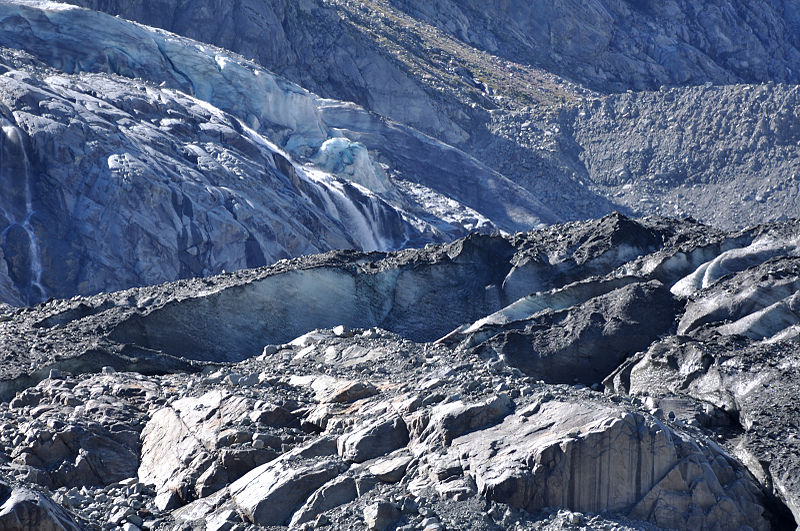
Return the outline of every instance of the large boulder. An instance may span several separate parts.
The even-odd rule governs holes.
[[[368,419],[357,425],[354,429],[340,437],[338,441],[339,454],[344,460],[359,463],[387,454],[408,444],[409,440],[408,428],[400,415],[394,412],[391,412],[373,419]]]
[[[455,439],[450,452],[460,458],[467,473],[474,479],[481,494],[492,500],[534,512],[546,507],[560,507],[583,512],[615,511],[665,527],[703,529],[748,526],[758,529],[770,529],[760,488],[748,471],[715,445],[694,440],[652,418],[607,405],[583,401],[552,400],[511,416],[499,425]]]
[[[476,403],[466,403],[460,399],[435,406],[431,410],[415,417],[414,428],[414,438],[430,446],[443,445],[449,445],[453,439],[470,432],[496,424],[513,411],[514,404],[506,394],[501,394]]]
[[[203,497],[233,481],[255,467],[274,458],[277,454],[270,448],[251,448],[236,452],[227,447],[245,434],[234,429],[225,429],[256,413],[261,414],[262,410],[254,412],[252,400],[218,390],[209,392],[199,397],[189,397],[176,400],[172,405],[155,411],[142,432],[142,453],[138,476],[141,481],[155,486],[162,507],[180,505],[198,497]],[[251,440],[248,432],[245,440]]]
[[[82,529],[66,511],[44,495],[38,492],[18,487],[9,493],[7,484],[2,486],[5,491],[5,500],[0,509],[0,528],[4,531],[25,531],[35,529],[41,531],[77,531]]]

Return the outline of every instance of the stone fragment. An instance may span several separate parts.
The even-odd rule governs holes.
[[[494,425],[510,414],[513,409],[513,403],[509,397],[503,393],[477,403],[468,403],[458,400],[435,406],[423,431],[414,434],[415,438],[426,441],[427,444],[441,443],[448,446],[454,438],[477,429]]]
[[[395,483],[401,480],[405,474],[408,466],[414,459],[407,450],[399,450],[383,458],[376,459],[376,462],[368,467],[369,472],[379,480],[388,483]]]
[[[353,430],[340,437],[338,441],[338,448],[339,454],[344,460],[359,463],[388,453],[404,446],[409,442],[408,430],[404,421],[398,414],[391,412],[374,419],[369,419],[356,426]]]
[[[400,518],[401,514],[400,510],[395,504],[387,502],[380,502],[367,506],[364,510],[363,514],[365,523],[368,529],[372,531],[383,531],[387,529],[392,525]]]
[[[331,389],[329,393],[319,401],[323,403],[347,403],[373,396],[379,392],[373,385],[368,382],[345,382],[338,386]]]
[[[313,520],[319,515],[324,512],[355,500],[359,495],[357,489],[355,480],[349,476],[341,476],[330,481],[318,489],[309,497],[307,502],[299,509],[294,514],[290,523],[290,528],[294,528],[300,525]]]
[[[0,529],[11,531],[25,531],[34,529],[38,531],[79,531],[81,527],[64,510],[42,494],[37,492],[22,488],[17,488],[12,491],[0,508]]]
[[[328,458],[319,454],[336,450],[331,446],[321,446],[317,440],[307,445],[296,449],[267,464],[258,467],[232,483],[229,487],[230,496],[233,501],[251,523],[264,526],[286,525],[291,516],[314,491],[344,471],[347,467],[339,458],[328,453]]]

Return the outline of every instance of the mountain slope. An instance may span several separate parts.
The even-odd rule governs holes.
[[[376,73],[398,72],[421,87],[408,97],[433,106],[413,115],[398,115],[439,139],[347,103],[323,99],[225,51],[94,12],[54,4],[4,3],[1,40],[6,45],[4,183],[3,301],[20,303],[269,263],[277,259],[334,248],[386,249],[454,238],[470,230],[523,230],[542,222],[595,216],[617,209],[628,213],[692,216],[725,227],[794,215],[800,208],[794,184],[800,116],[793,111],[795,90],[783,85],[690,87],[631,94],[595,95],[545,71],[478,50],[426,21],[430,11],[412,16],[390,4],[291,4],[250,19],[240,34],[278,25],[274,41],[256,41],[264,61],[313,32],[312,56],[280,56],[298,67],[329,49],[381,57]],[[145,6],[135,3],[94,6],[148,20],[161,10],[172,14],[160,21],[190,33],[212,23],[206,4]],[[358,75],[351,96],[389,114],[414,110],[409,100],[356,96]],[[225,22],[216,37],[237,48],[249,44]],[[126,164],[139,183],[127,189],[111,176]],[[197,223],[182,205],[184,195],[191,204],[206,205]],[[116,196],[114,214],[94,215],[92,205],[104,204]],[[170,199],[175,208],[140,201],[143,194]],[[76,119],[84,131],[62,137],[63,126]],[[241,20],[244,4],[230,5],[230,20]],[[29,106],[60,108],[41,119]],[[446,107],[456,129],[435,120]],[[71,91],[83,94],[92,104],[73,104]],[[104,119],[94,99],[112,107]],[[332,83],[312,82],[327,93],[334,92]],[[407,94],[389,83],[387,94]],[[211,188],[189,184],[187,178],[210,184]],[[139,228],[122,231],[130,219]],[[638,10],[631,18],[655,16]],[[332,66],[331,75],[350,75]],[[328,23],[341,15],[346,24]]]
[[[790,134],[799,123],[783,88],[769,83],[796,83],[800,67],[797,32],[799,5],[795,0],[748,2],[721,0],[699,4],[690,1],[492,2],[419,2],[404,0],[273,2],[236,2],[219,9],[206,0],[158,3],[75,0],[79,3],[230,47],[322,94],[355,101],[378,113],[403,122],[473,154],[500,173],[539,197],[561,220],[601,216],[613,210],[641,214],[687,215],[728,228],[794,215],[800,205],[791,185],[797,153]],[[724,86],[720,91],[702,86],[707,83]],[[625,90],[643,91],[640,96],[626,95]],[[768,125],[780,122],[780,131]]]
[[[95,12],[57,4],[16,2],[0,5],[0,44],[23,47],[36,58],[8,48],[4,53],[6,73],[0,78],[4,121],[3,246],[6,268],[4,301],[33,303],[49,296],[66,296],[267,264],[281,258],[334,248],[386,249],[449,239],[470,230],[520,230],[555,218],[535,197],[464,153],[402,125],[385,121],[354,105],[321,98],[231,54]]]
[[[795,0],[765,1],[716,0],[700,3],[687,0],[654,1],[650,0],[609,0],[538,2],[492,0],[488,2],[437,0],[426,2],[411,0],[388,0],[388,3],[431,23],[466,42],[514,61],[538,66],[599,91],[654,90],[663,85],[696,85],[710,82],[718,84],[778,82],[797,83],[800,78],[800,40],[798,36],[798,4]]]

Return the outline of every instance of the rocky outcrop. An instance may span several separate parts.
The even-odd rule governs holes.
[[[342,461],[328,453],[334,447],[316,442],[307,447],[298,449],[254,470],[230,485],[229,489],[231,498],[249,521],[262,526],[286,525],[292,515],[312,493],[338,475],[345,467]],[[305,463],[302,459],[309,459]]]
[[[77,525],[104,520],[119,526],[225,529],[248,525],[309,528],[326,525],[413,528],[569,527],[782,528],[793,524],[797,510],[796,387],[792,283],[796,280],[797,223],[772,224],[734,233],[658,218],[636,220],[617,215],[508,236],[472,236],[448,245],[391,253],[340,252],[282,262],[273,267],[47,304],[3,313],[0,336],[10,356],[3,367],[9,402],[0,402],[0,477],[13,488],[34,488],[60,506]],[[148,375],[117,371],[105,363],[119,363],[119,368],[152,367]],[[511,333],[527,334],[521,346],[497,340]],[[504,300],[524,290],[528,278],[530,292],[509,305]],[[332,327],[330,308],[337,307],[343,323]],[[46,370],[48,379],[28,385]]]
[[[0,528],[11,531],[15,530],[38,529],[45,531],[76,531],[80,528],[65,510],[40,493],[22,488],[18,488],[11,491],[4,496],[5,500],[0,508]]]
[[[785,529],[800,521],[797,344],[800,328],[800,223],[792,220],[725,232],[694,221],[618,214],[546,227],[543,223],[592,217],[612,211],[696,215],[724,227],[785,217],[800,209],[794,174],[799,130],[796,87],[799,58],[795,1],[574,2],[353,0],[239,2],[74,0],[124,17],[47,1],[11,0],[0,3],[0,527],[14,529],[247,529],[251,527],[413,529],[577,528]],[[163,26],[177,34],[134,23],[123,17]]]

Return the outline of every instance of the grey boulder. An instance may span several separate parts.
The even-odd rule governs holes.
[[[722,520],[734,528],[746,525],[759,529],[769,529],[769,522],[761,515],[765,512],[761,491],[750,473],[715,445],[701,443],[651,418],[587,401],[547,401],[533,411],[508,417],[501,425],[455,439],[450,451],[459,456],[481,493],[489,499],[534,512],[546,507],[560,507],[583,512],[615,511],[665,527],[703,529],[712,529]]]

